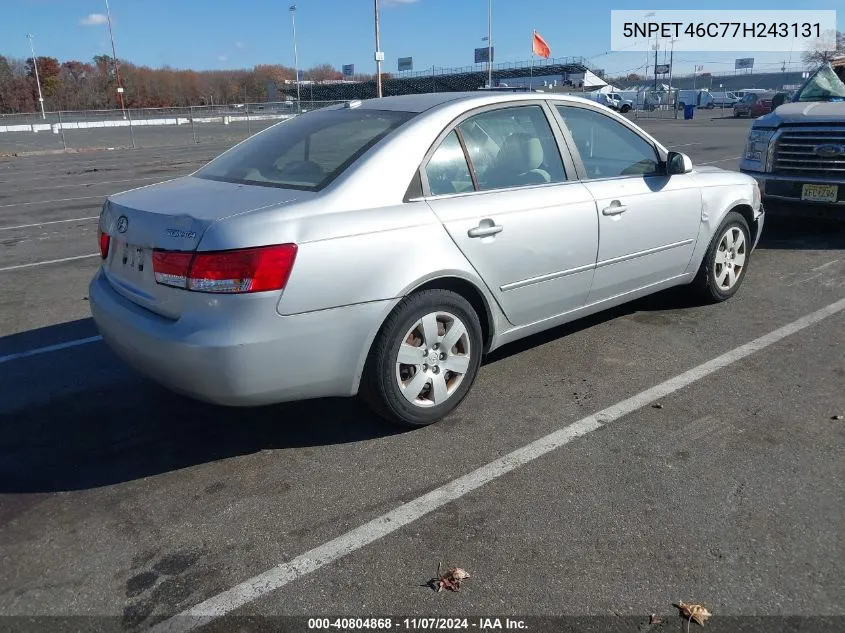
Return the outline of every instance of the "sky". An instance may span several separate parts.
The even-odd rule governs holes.
[[[373,0],[109,0],[118,57],[140,65],[201,69],[250,68],[257,64],[294,64],[290,3],[295,1],[298,56],[301,69],[325,62],[339,68],[343,64],[355,64],[356,72],[375,73]],[[679,9],[678,1],[638,3],[623,0],[579,2],[563,0],[492,0],[492,30],[495,62],[516,62],[530,59],[532,31],[536,29],[549,44],[553,57],[582,56],[611,75],[644,71],[646,52],[608,52],[610,48],[610,9]],[[415,70],[473,65],[473,48],[486,46],[488,0],[380,0],[381,48],[385,54],[384,72],[396,72],[398,57],[413,56]],[[27,33],[32,33],[37,55],[88,61],[96,54],[111,54],[105,15],[105,0],[0,0],[0,55],[23,58],[30,55]],[[675,52],[675,73],[691,73],[694,65],[704,65],[704,72],[732,72],[735,57],[755,57],[755,70],[776,70],[791,54],[720,52]],[[687,8],[712,9],[797,9],[797,0],[735,0],[731,2],[703,2]],[[845,4],[840,0],[803,0],[802,9],[837,9],[838,29],[845,31]],[[800,51],[791,55],[791,62],[800,62]]]

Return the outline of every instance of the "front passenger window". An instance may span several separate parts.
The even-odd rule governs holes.
[[[654,146],[630,129],[606,115],[586,108],[571,106],[556,106],[572,136],[579,154],[590,179],[652,175],[660,173],[660,161]]]

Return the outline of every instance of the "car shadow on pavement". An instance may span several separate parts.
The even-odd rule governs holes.
[[[684,285],[658,292],[629,302],[532,335],[508,344],[491,352],[485,359],[484,364],[491,364],[539,346],[613,320],[640,312],[657,312],[688,309],[708,305],[701,300]]]
[[[0,493],[25,493],[70,491],[111,485],[264,450],[319,446],[364,441],[404,432],[370,413],[356,398],[336,398],[297,402],[257,408],[228,408],[202,403],[176,395],[139,375],[115,357],[101,341],[51,353],[12,361],[1,368],[18,393],[0,397]],[[90,331],[90,318],[44,329],[41,338],[49,341],[73,338],[59,336],[62,329],[75,333]],[[0,338],[0,350],[11,348]]]
[[[319,399],[250,409],[217,407],[178,396],[140,376],[115,357],[100,341],[12,361],[3,365],[5,391],[0,398],[0,493],[50,492],[85,489],[109,485],[259,451],[358,442],[401,433],[401,429],[379,419],[354,398]],[[517,341],[495,351],[485,359],[485,364],[495,363],[532,348],[632,313],[682,310],[702,305],[683,287],[667,290]],[[845,249],[845,223],[822,222],[768,217],[759,249]],[[0,357],[97,335],[95,327],[89,318],[0,338]]]
[[[811,218],[803,217],[790,217],[788,209],[775,211],[783,215],[767,214],[763,231],[758,248],[763,249],[786,250],[845,250],[845,217],[845,213],[841,213],[843,219],[836,219],[828,217]]]

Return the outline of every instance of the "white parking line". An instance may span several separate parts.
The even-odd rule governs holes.
[[[631,397],[574,423],[570,424],[448,483],[332,540],[214,596],[150,628],[154,633],[190,631],[204,625],[378,540],[520,467],[581,437],[671,394],[709,375],[845,309],[845,298],[821,309]]]
[[[89,187],[124,183],[145,181],[154,180],[162,180],[161,174],[156,176],[140,177],[98,182],[89,182],[65,184],[46,187],[39,187],[39,190],[45,190],[66,188]],[[174,175],[174,177],[179,177],[178,175]]]
[[[824,269],[835,264],[841,260],[837,259],[836,259],[819,266],[812,269],[814,271],[819,271]]]
[[[668,148],[684,147],[688,146],[699,145],[703,144],[703,142],[690,142],[692,143],[675,144],[665,146]]]
[[[38,355],[70,348],[103,340],[99,335],[44,347],[4,356],[0,356],[0,364],[14,360]]]
[[[93,253],[95,254],[90,254],[37,262],[16,265],[0,268],[0,272],[9,271],[27,268],[64,262],[85,259],[95,257],[100,257],[100,253]]]
[[[716,160],[703,162],[699,162],[698,164],[705,165],[711,164],[728,161],[732,160],[736,160],[741,158],[741,156],[736,156],[734,157],[728,157]]]
[[[62,220],[58,220],[29,224],[6,227],[0,227],[0,231],[4,231],[37,227],[45,226],[55,224],[79,221],[84,221],[98,219],[100,216],[87,216],[89,217],[75,218]]]
[[[104,200],[107,196],[107,194],[99,194],[101,195],[90,196],[48,200],[42,201],[37,201],[0,205],[0,208],[9,208],[21,206],[26,206],[42,204],[49,204],[59,202],[66,202],[99,198]]]

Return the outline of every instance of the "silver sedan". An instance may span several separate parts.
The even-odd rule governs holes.
[[[643,130],[604,106],[576,97],[533,93],[509,94],[481,92],[390,97],[329,107],[281,122],[235,146],[189,176],[110,196],[101,212],[99,240],[103,262],[89,286],[93,318],[109,346],[133,367],[176,392],[222,405],[247,406],[318,397],[362,395],[378,414],[396,423],[415,426],[433,423],[457,407],[472,386],[485,354],[512,341],[673,286],[685,285],[707,301],[725,301],[741,286],[765,219],[755,179],[739,173],[692,165],[688,156],[668,150]]]

